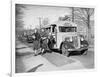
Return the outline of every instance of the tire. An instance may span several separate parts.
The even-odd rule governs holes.
[[[83,55],[87,55],[87,51],[85,52],[84,53]]]
[[[83,55],[87,55],[88,49],[83,53]]]
[[[68,56],[69,56],[69,53],[67,47],[63,42],[60,47],[60,51],[61,50],[63,55]],[[65,46],[66,46],[66,47],[65,48]]]

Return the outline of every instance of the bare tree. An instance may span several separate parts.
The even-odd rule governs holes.
[[[92,8],[79,8],[75,10],[74,9],[74,13],[75,19],[77,19],[81,20],[86,23],[88,28],[90,28],[90,18],[93,14],[94,13],[94,9]]]
[[[71,7],[72,11],[72,22],[74,22],[74,7]]]
[[[44,18],[42,21],[42,25],[45,26],[48,24],[49,24],[49,19],[48,18]]]
[[[23,9],[27,9],[26,8],[23,4],[16,4],[15,9],[15,22],[16,20],[15,24],[16,26],[16,30],[18,30],[22,29],[24,24],[23,25],[23,20],[22,20],[24,13],[23,14]]]
[[[91,33],[91,29],[90,20],[91,17],[94,13],[94,8],[74,8],[74,14],[73,12],[74,16],[74,20],[78,20],[81,21],[86,24],[86,25],[88,29],[88,36],[87,34],[88,37],[88,41],[89,39],[91,34],[89,33]]]

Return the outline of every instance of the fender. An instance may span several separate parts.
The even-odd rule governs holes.
[[[65,42],[61,42],[59,49],[61,50],[62,46],[64,43]]]

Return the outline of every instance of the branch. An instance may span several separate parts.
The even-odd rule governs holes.
[[[87,19],[85,19],[85,18],[78,15],[76,16],[76,20],[78,16],[79,18],[80,19],[86,23],[87,25]]]
[[[92,10],[90,12],[90,16],[94,13],[94,9],[93,8],[89,9]]]
[[[74,12],[78,15],[81,15],[81,17],[87,18],[87,15],[83,9],[80,8],[78,9]]]

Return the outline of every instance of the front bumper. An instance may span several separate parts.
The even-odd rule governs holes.
[[[78,49],[68,49],[68,52],[72,52],[76,51],[79,52],[85,50],[89,49],[87,48],[89,47],[82,47]]]

